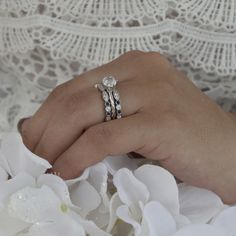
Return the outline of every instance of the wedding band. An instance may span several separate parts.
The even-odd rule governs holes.
[[[95,87],[100,90],[101,94],[102,92],[102,97],[104,102],[105,116],[105,121],[113,120],[114,119],[118,119],[122,118],[121,107],[120,96],[118,91],[116,87],[116,85],[118,81],[112,76],[108,76],[104,78],[103,79],[101,84],[96,84]]]
[[[105,121],[107,121],[112,120],[111,109],[112,111],[111,106],[108,93],[107,92],[103,86],[101,85],[103,84],[96,84],[95,87],[96,88],[101,91],[103,100],[104,102],[105,117]]]
[[[114,89],[113,94],[115,100],[116,114],[116,118],[118,119],[122,118],[121,106],[120,97],[119,93],[117,89]]]

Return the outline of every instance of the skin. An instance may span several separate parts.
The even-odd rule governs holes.
[[[171,65],[165,57],[157,53],[133,51],[125,54],[113,61],[98,68],[85,73],[72,80],[57,87],[48,97],[44,103],[32,117],[22,123],[21,132],[25,145],[36,154],[48,160],[53,166],[53,170],[66,180],[79,176],[85,168],[102,160],[108,155],[124,154],[134,152],[153,160],[158,160],[162,166],[170,171],[179,179],[187,183],[212,190],[222,197],[226,203],[236,203],[236,118],[235,114],[225,112],[205,95],[181,72]],[[104,104],[99,91],[94,88],[94,84],[100,83],[102,78],[108,75],[114,75],[119,81],[117,87],[120,93],[122,106],[123,119],[104,122]]]

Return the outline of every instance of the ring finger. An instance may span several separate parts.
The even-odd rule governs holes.
[[[50,163],[54,163],[58,156],[59,156],[75,142],[85,130],[92,126],[104,121],[105,114],[104,113],[104,103],[102,99],[101,94],[98,90],[92,87],[73,94],[65,99],[54,114],[48,123],[39,142],[34,151],[34,153],[48,160]],[[143,99],[138,96],[140,87],[138,81],[126,80],[118,83],[117,88],[120,94],[121,99],[122,111],[123,116],[128,116],[137,112],[142,106]],[[126,101],[123,104],[122,101]]]

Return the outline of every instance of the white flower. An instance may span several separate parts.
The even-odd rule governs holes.
[[[182,228],[172,236],[176,236],[212,236],[228,236],[230,235],[226,235],[224,230],[220,228],[212,226],[213,225],[204,224],[197,225],[199,224],[197,224],[193,224]],[[232,234],[231,236],[233,236]]]
[[[108,173],[106,165],[102,163],[100,163],[87,169],[84,175],[74,180],[67,181],[69,188],[71,198],[73,203],[80,208],[79,212],[83,217],[96,223],[100,228],[104,228],[108,224],[109,220],[109,211],[110,197],[108,193],[108,189],[107,185],[108,179]]]
[[[34,177],[37,177],[45,173],[46,170],[52,167],[49,163],[49,162],[42,158],[41,158],[33,153],[28,149],[26,147],[23,143],[20,134],[13,132],[12,132],[3,140],[1,144],[0,163],[1,167],[4,168],[7,173],[12,177],[13,177],[22,172],[25,172],[29,174]]]
[[[2,182],[8,180],[8,174],[5,169],[3,169],[0,165],[0,182]]]
[[[132,172],[127,169],[122,169],[117,172],[114,177],[114,185],[116,186],[119,197],[123,205],[117,207],[117,214],[120,219],[127,223],[132,225],[136,235],[159,235],[157,236],[171,235],[179,229],[193,223],[206,223],[211,219],[225,207],[219,197],[210,191],[202,189],[181,184],[177,186],[175,179],[169,172],[159,166],[149,165],[144,165]]]
[[[132,225],[136,235],[170,235],[176,231],[176,223],[174,216],[179,218],[179,207],[178,190],[176,182],[172,175],[161,167],[150,165],[143,165],[132,173],[129,169],[122,169],[117,172],[114,177],[114,185],[116,186],[119,197],[123,205],[118,207],[117,212],[118,217],[127,223]]]
[[[49,174],[42,175],[37,179],[25,173],[21,173],[10,180],[0,183],[0,189],[2,189],[0,196],[0,202],[1,206],[0,215],[1,220],[0,225],[0,230],[7,235],[16,235],[21,232],[25,232],[25,235],[33,236],[40,235],[54,235],[64,236],[66,231],[69,236],[86,235],[95,235],[106,236],[107,234],[96,227],[94,223],[85,221],[78,213],[78,208],[72,204],[67,186],[63,180],[57,176]]]
[[[196,224],[200,224],[207,223],[220,212],[226,208],[226,205],[224,205],[221,199],[214,193],[208,190],[187,185],[182,183],[178,185],[179,190],[180,208],[180,213],[188,218],[191,222],[192,223]]]
[[[228,236],[235,236],[236,234],[236,222],[235,224],[236,218],[236,206],[231,206],[233,207],[229,207],[224,210],[217,216],[213,219],[211,223],[212,225],[222,229],[225,231],[225,235]]]
[[[120,200],[115,196],[111,197],[112,194],[107,190],[112,190],[108,188],[108,174],[114,175],[119,169],[125,166],[133,170],[137,168],[136,162],[130,159],[125,156],[108,156],[104,161],[88,168],[85,171],[80,177],[67,181],[67,185],[69,186],[70,195],[73,203],[74,204],[80,207],[80,214],[85,218],[94,222],[101,228],[107,228],[107,231],[110,232],[114,223],[113,221],[116,213],[113,210],[115,205],[119,204]]]
[[[62,236],[66,235],[73,236],[107,236],[111,235],[140,236],[235,236],[236,232],[235,222],[236,216],[236,207],[229,207],[223,204],[220,198],[211,191],[183,184],[177,184],[172,174],[160,167],[153,165],[144,165],[138,168],[135,160],[131,160],[124,156],[108,157],[101,163],[86,169],[80,177],[64,182],[60,177],[43,173],[52,166],[45,160],[32,153],[25,147],[19,134],[12,132],[2,143],[0,155],[0,236]]]

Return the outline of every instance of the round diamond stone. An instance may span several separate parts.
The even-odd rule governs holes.
[[[102,83],[103,85],[109,88],[114,88],[112,87],[116,86],[117,82],[115,78],[113,76],[109,76],[104,78],[103,77]]]
[[[121,110],[121,105],[117,105],[116,108],[117,110]]]
[[[110,112],[111,110],[111,108],[112,107],[108,106],[105,108],[107,112]]]
[[[120,98],[118,91],[115,90],[113,94],[114,94],[114,98],[117,100],[121,99]]]

